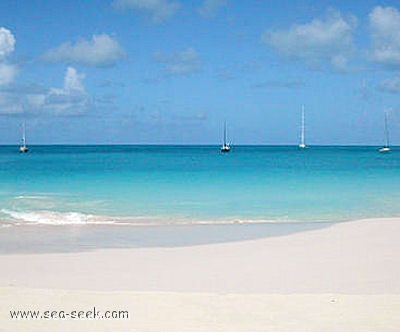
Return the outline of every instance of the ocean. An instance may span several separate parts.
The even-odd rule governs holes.
[[[71,249],[75,243],[80,248],[88,243],[90,248],[114,246],[191,244],[218,241],[215,231],[225,240],[280,234],[326,226],[333,223],[365,218],[400,217],[400,149],[386,154],[378,153],[378,147],[336,146],[316,146],[301,150],[294,146],[234,146],[230,153],[220,153],[219,146],[133,146],[129,145],[73,146],[53,146],[31,146],[28,154],[19,154],[17,146],[0,146],[0,252],[17,246],[18,236],[31,240],[32,234],[39,251],[49,246],[54,249],[71,231],[73,236],[65,239]],[[53,241],[46,240],[42,243],[37,232],[47,234]]]

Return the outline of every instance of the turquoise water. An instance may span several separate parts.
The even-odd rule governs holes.
[[[301,151],[297,147],[245,146],[235,146],[229,154],[221,154],[217,146],[31,146],[29,154],[19,154],[16,146],[1,146],[0,151],[0,221],[3,226],[26,224],[105,224],[110,223],[133,224],[192,224],[253,222],[264,221],[289,222],[303,222],[340,221],[364,218],[400,216],[400,150],[395,149],[389,154],[379,154],[376,147],[313,147]]]

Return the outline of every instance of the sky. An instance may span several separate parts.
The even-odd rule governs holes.
[[[21,137],[21,127],[25,123],[28,144],[221,144],[224,121],[228,128],[228,140],[233,144],[295,144],[299,142],[302,104],[306,113],[306,143],[310,145],[380,145],[384,143],[384,113],[388,116],[390,140],[393,145],[400,145],[400,1],[345,0],[330,1],[192,0],[81,0],[37,1],[1,0],[0,5],[0,144],[19,144]]]

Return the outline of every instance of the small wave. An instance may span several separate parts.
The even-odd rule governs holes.
[[[297,222],[294,220],[277,220],[255,219],[233,219],[220,220],[216,219],[212,220],[198,220],[156,216],[145,216],[137,217],[133,216],[125,217],[117,217],[87,214],[79,212],[61,212],[44,210],[38,211],[15,211],[6,209],[2,209],[0,212],[8,217],[8,224],[17,225],[36,225],[40,224],[47,225],[114,225],[137,226],[161,226],[208,225],[233,225],[238,224],[242,225],[251,224],[271,224],[278,223]]]
[[[161,219],[147,216],[139,217],[118,217],[88,214],[77,212],[63,212],[43,210],[39,211],[23,211],[25,212],[2,209],[0,211],[4,215],[6,215],[8,224],[13,225],[116,225],[145,226],[167,225],[167,223],[159,220]]]
[[[186,225],[224,225],[245,224],[266,224],[281,223],[286,221],[276,220],[254,219],[233,219],[221,220],[215,219],[217,220],[181,220],[171,221],[167,224]],[[162,223],[165,224],[167,223]]]
[[[115,220],[99,220],[99,217],[97,216],[75,212],[67,212],[45,211],[39,211],[21,212],[2,209],[1,212],[7,215],[12,218],[15,224],[36,224],[59,225],[73,225],[92,224],[96,224],[115,223]]]
[[[19,196],[14,196],[15,201],[16,200],[20,200],[23,199],[23,200],[27,199],[38,200],[46,200],[50,198],[47,196],[31,195],[17,195]]]

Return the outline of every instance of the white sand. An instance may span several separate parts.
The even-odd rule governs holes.
[[[1,302],[0,331],[69,331],[73,328],[78,331],[324,331],[400,331],[400,219],[381,219],[338,224],[328,228],[273,238],[238,242],[179,248],[112,249],[81,253],[62,254],[6,255],[0,256],[0,286]],[[9,316],[9,310],[89,310],[93,305],[103,310],[129,310],[131,317],[130,321],[14,321]]]
[[[0,331],[148,331],[156,332],[171,331],[181,332],[190,331],[212,332],[217,331],[242,331],[246,332],[261,331],[363,331],[389,331],[398,332],[400,324],[400,295],[346,295],[312,294],[277,295],[266,294],[248,295],[242,294],[222,295],[203,293],[173,293],[101,292],[10,289],[3,289],[0,308],[2,313]],[[8,310],[27,308],[38,310],[92,310],[93,306],[103,310],[129,310],[131,320],[42,320],[31,321],[22,320],[16,321],[9,319]]]

